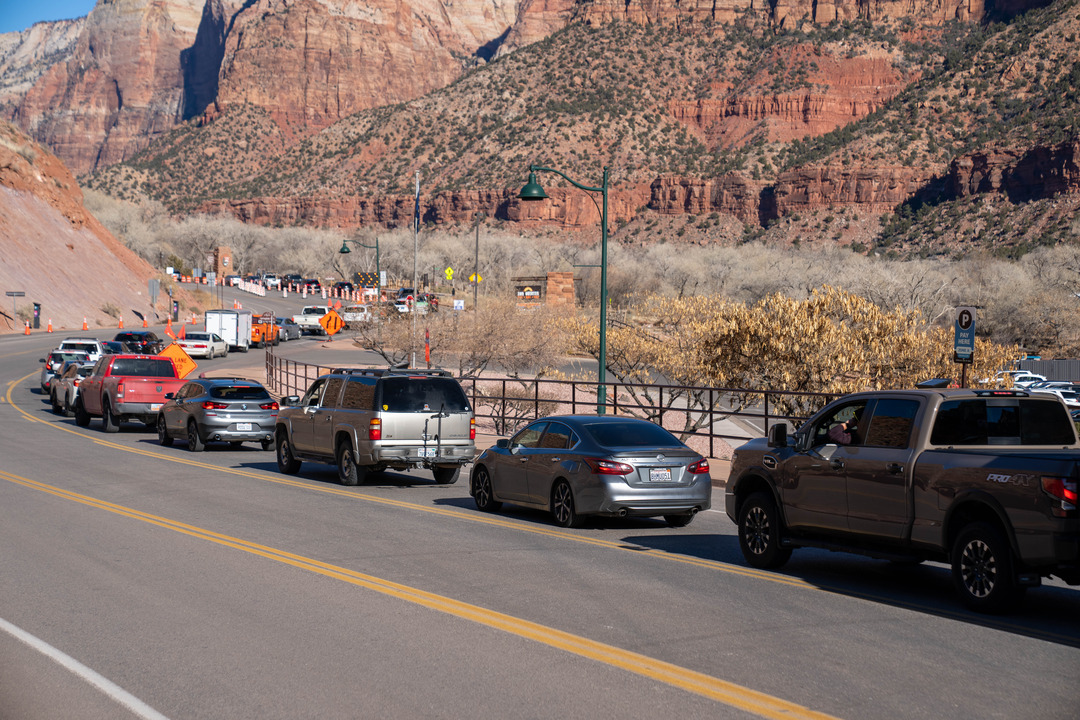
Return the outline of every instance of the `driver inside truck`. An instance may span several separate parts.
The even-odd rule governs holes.
[[[862,415],[863,407],[855,407],[850,417],[831,426],[827,434],[829,440],[839,445],[844,445],[859,444],[859,430],[858,425]]]

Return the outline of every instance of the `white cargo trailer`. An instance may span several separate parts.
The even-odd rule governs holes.
[[[207,332],[218,334],[229,346],[230,351],[237,350],[247,352],[251,343],[253,319],[251,310],[208,310],[205,314],[205,323]]]

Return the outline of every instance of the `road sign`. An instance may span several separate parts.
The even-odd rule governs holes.
[[[267,311],[260,316],[258,320],[259,324],[264,324],[269,325],[274,324],[275,317],[272,312]]]
[[[954,327],[954,353],[959,362],[969,362],[973,356],[976,322],[976,309],[972,307],[958,307]]]
[[[172,343],[159,353],[159,355],[170,358],[173,362],[176,368],[178,377],[184,378],[197,368],[197,364],[186,352],[182,347],[175,343]]]
[[[482,277],[475,273],[469,275],[469,283],[476,283],[482,281]]]
[[[319,323],[330,336],[334,335],[344,327],[345,323],[341,316],[335,310],[331,310],[320,318]]]
[[[445,269],[444,273],[447,280],[450,281],[453,279],[454,270],[449,266]]]

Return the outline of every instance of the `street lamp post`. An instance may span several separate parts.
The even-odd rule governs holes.
[[[376,250],[376,283],[377,295],[381,296],[381,277],[379,253],[379,241],[377,236],[374,245],[369,245],[362,243],[357,240],[353,240],[343,239],[343,244],[339,252],[341,254],[348,254],[352,252],[348,247],[348,243],[351,242],[361,247]]]
[[[599,187],[586,186],[575,181],[560,171],[531,164],[529,168],[529,180],[519,193],[518,198],[524,201],[535,201],[544,200],[548,197],[536,180],[536,172],[550,172],[558,175],[577,188],[590,193],[600,192],[602,196],[601,221],[601,260],[600,317],[598,367],[597,415],[605,415],[606,405],[606,339],[607,317],[607,258],[609,169],[606,165],[603,169],[602,182]],[[591,193],[589,197],[596,203],[595,197]]]

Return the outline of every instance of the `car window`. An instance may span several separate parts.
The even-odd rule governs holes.
[[[210,396],[216,399],[231,400],[263,400],[271,398],[268,392],[264,387],[253,385],[237,385],[235,386],[213,386],[210,390]]]
[[[547,429],[540,441],[540,447],[551,449],[567,449],[573,447],[576,443],[576,438],[572,430],[562,423],[553,422],[549,424]]]
[[[865,433],[863,445],[896,448],[908,448],[912,428],[920,404],[915,400],[893,399],[886,398],[877,401]]]
[[[648,422],[627,422],[597,422],[583,424],[584,428],[599,445],[606,447],[631,447],[635,446],[664,447],[681,447],[682,443],[669,432],[658,426]]]
[[[327,408],[334,408],[338,407],[339,397],[344,380],[339,377],[332,377],[328,380],[321,405]]]
[[[318,378],[311,386],[305,395],[301,404],[305,406],[317,406],[327,380],[327,378]]]
[[[341,407],[346,409],[373,410],[375,406],[375,396],[376,378],[349,378],[342,400]]]
[[[546,422],[538,422],[527,427],[521,431],[511,439],[510,444],[511,447],[535,448],[539,446],[539,442],[548,423]]]
[[[112,375],[121,375],[168,378],[176,377],[172,361],[167,358],[119,358],[112,365]]]
[[[1075,443],[1073,426],[1063,405],[1057,400],[1026,399],[1021,403],[1018,398],[993,398],[949,401],[942,404],[938,411],[931,437],[931,444],[957,446],[976,445],[1066,445]]]
[[[853,420],[857,422],[849,428],[850,440],[846,444],[862,444],[862,429],[858,422],[866,407],[866,401],[858,401],[841,405],[814,424],[810,431],[810,447],[816,447],[827,444],[839,444],[836,438],[842,430],[839,426]],[[830,431],[834,432],[834,436],[830,438]]]
[[[379,385],[377,395],[378,405],[382,410],[392,412],[440,412],[457,413],[468,412],[470,408],[465,393],[458,382],[448,377],[407,376],[384,377]]]
[[[202,390],[201,386],[196,383],[186,383],[178,392],[175,397],[178,399],[183,400],[188,398],[197,396]]]

